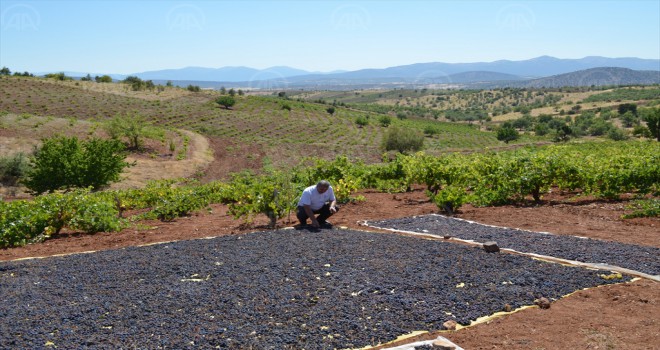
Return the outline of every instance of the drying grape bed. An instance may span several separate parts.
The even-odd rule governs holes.
[[[494,227],[438,215],[427,215],[423,216],[368,222],[370,226],[396,230],[431,234],[441,236],[447,235],[461,239],[483,243],[495,240],[500,248],[507,248],[526,253],[532,253],[587,263],[602,263],[621,267],[653,275],[660,275],[660,248],[607,241],[572,236],[558,235],[520,230],[516,229]]]
[[[500,253],[487,253],[482,249],[440,241],[390,234],[333,229],[316,231],[300,230],[271,231],[39,259],[0,262],[0,348],[178,348],[327,349],[361,347],[389,341],[414,330],[440,330],[444,321],[453,319],[462,324],[501,310],[507,304],[514,308],[530,304],[541,296],[553,300],[579,289],[626,280],[607,280],[598,275],[610,273],[538,261],[523,256]]]

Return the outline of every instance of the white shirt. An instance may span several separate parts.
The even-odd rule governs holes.
[[[326,202],[336,201],[332,186],[329,187],[328,190],[323,193],[319,193],[316,188],[316,184],[308,187],[304,190],[300,199],[297,206],[311,205],[310,206],[312,210],[318,210],[324,206]]]

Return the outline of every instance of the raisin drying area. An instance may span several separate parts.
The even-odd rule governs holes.
[[[572,236],[566,236],[485,225],[464,220],[452,218],[440,215],[425,215],[414,217],[367,222],[370,227],[388,229],[400,232],[409,232],[441,237],[449,237],[476,243],[496,242],[500,248],[505,248],[518,252],[533,254],[595,265],[607,265],[637,272],[652,278],[660,278],[660,248],[615,242]]]
[[[554,300],[580,289],[630,280],[629,275],[619,279],[604,279],[610,272],[561,265],[514,254],[484,252],[482,248],[411,236],[338,229],[313,231],[303,230],[282,230],[177,242],[75,255],[14,261],[0,263],[0,319],[0,348],[134,348],[206,348],[313,349],[357,348],[389,342],[402,335],[421,330],[432,331],[443,329],[443,323],[451,319],[465,326],[478,318],[500,311],[507,305],[513,309],[534,304],[535,299],[543,297]],[[458,229],[451,228],[454,237]]]

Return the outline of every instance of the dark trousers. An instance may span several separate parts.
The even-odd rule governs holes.
[[[330,211],[330,203],[326,203],[322,208],[313,211],[314,214],[320,214],[316,218],[319,223],[324,223],[329,217],[334,214]],[[301,224],[305,224],[309,218],[303,206],[297,206],[297,217]],[[338,209],[337,205],[336,207],[337,211]]]

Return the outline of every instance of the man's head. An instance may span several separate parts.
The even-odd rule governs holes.
[[[319,193],[323,193],[327,191],[329,189],[330,185],[330,183],[326,180],[321,180],[316,184],[316,188]]]

